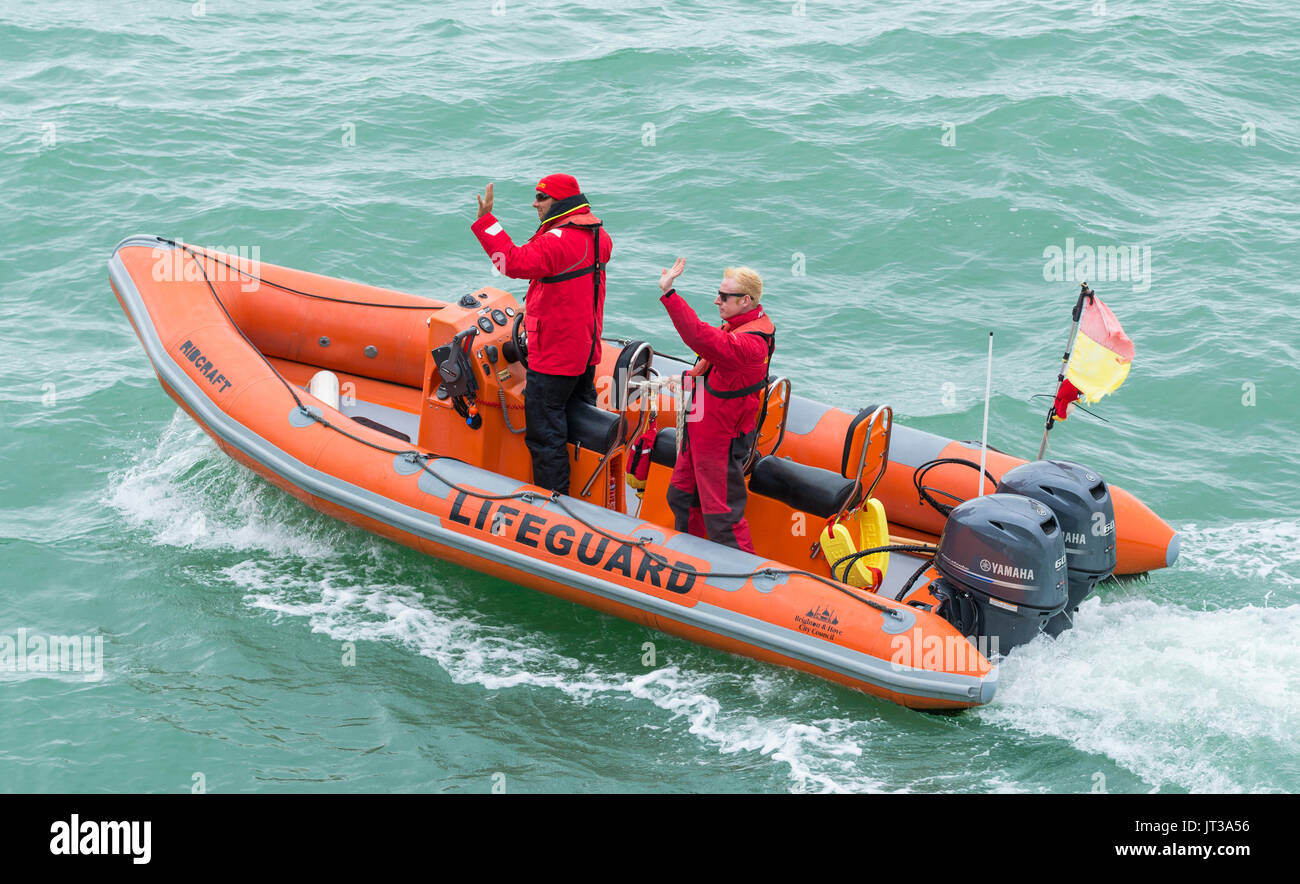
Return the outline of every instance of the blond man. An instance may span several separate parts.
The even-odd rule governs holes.
[[[672,286],[685,269],[685,259],[678,258],[671,269],[662,270],[660,281],[661,300],[682,340],[700,357],[683,382],[694,387],[694,402],[668,492],[668,503],[674,514],[675,528],[751,553],[755,551],[744,511],[748,497],[743,468],[757,431],[757,413],[768,382],[768,366],[775,347],[775,327],[762,306],[762,279],[748,267],[726,268],[714,302],[723,325],[719,328],[703,322]]]

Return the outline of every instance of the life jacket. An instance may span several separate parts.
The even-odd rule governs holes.
[[[710,385],[709,380],[713,368],[708,359],[701,357],[687,373],[701,378],[705,390],[712,396],[722,399],[736,399],[756,393],[766,388],[771,379],[765,372],[763,378],[753,383],[737,389],[719,390]],[[768,355],[764,364],[769,366],[775,347],[775,328],[769,316],[765,312],[737,327],[727,329],[734,334],[755,334],[765,339],[768,346]]]
[[[542,224],[535,236],[553,229],[570,227],[590,231],[593,239],[592,252],[595,259],[591,264],[559,274],[541,278],[536,281],[544,284],[558,284],[590,274],[593,278],[592,323],[591,349],[587,357],[589,365],[595,357],[601,322],[601,310],[600,299],[602,278],[608,262],[600,260],[602,222],[590,212],[589,206],[581,205],[570,210],[573,214],[566,213],[559,217],[550,219]]]
[[[550,276],[531,279],[526,297],[525,326],[529,336],[529,361],[531,369],[540,373],[572,376],[580,374],[599,361],[606,265],[612,251],[612,243],[599,218],[592,214],[585,198],[580,195],[558,203],[522,248],[527,249],[544,237],[564,235],[578,240],[565,249],[569,263],[581,261],[585,264]],[[489,254],[496,247],[479,236]],[[583,277],[588,275],[593,279],[589,289]],[[581,303],[589,297],[591,308]]]
[[[715,402],[704,404],[705,422],[716,422],[729,428],[729,436],[742,435],[750,430],[749,421],[761,422],[760,411],[765,402],[761,395],[771,381],[768,370],[775,347],[775,328],[769,316],[764,312],[734,328],[723,325],[731,334],[747,334],[759,336],[767,343],[767,355],[763,363],[760,376],[751,382],[731,389],[719,389],[713,376],[714,368],[706,358],[700,358],[687,373],[700,379],[704,393]]]

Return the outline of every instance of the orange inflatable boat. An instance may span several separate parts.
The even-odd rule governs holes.
[[[1040,633],[1068,628],[1071,608],[1104,576],[1163,567],[1177,555],[1177,536],[1149,509],[1084,467],[1060,462],[1029,464],[989,451],[988,495],[962,503],[975,484],[971,469],[942,458],[971,458],[979,448],[894,426],[890,407],[878,404],[852,414],[792,395],[788,379],[770,383],[749,470],[748,517],[758,553],[753,555],[675,531],[664,497],[676,454],[677,392],[664,382],[688,366],[637,341],[603,341],[598,406],[574,405],[570,412],[571,494],[554,496],[530,484],[531,462],[523,437],[526,347],[520,304],[507,292],[488,287],[445,303],[142,235],[123,239],[109,260],[110,284],[166,391],[233,459],[326,514],[437,557],[704,644],[802,670],[917,709],[953,710],[989,702],[997,685],[996,655]],[[638,440],[654,438],[643,490],[629,483],[628,459]]]

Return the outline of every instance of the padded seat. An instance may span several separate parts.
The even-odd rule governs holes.
[[[576,444],[580,443],[582,448],[604,454],[610,451],[619,443],[620,415],[602,409],[595,405],[576,399],[570,401],[566,409],[568,428],[568,442]]]
[[[750,492],[779,500],[796,510],[806,512],[821,518],[827,518],[841,511],[853,493],[856,482],[832,471],[798,463],[790,459],[768,456],[760,459],[752,472],[749,483]]]
[[[674,426],[659,431],[656,435],[651,454],[651,462],[673,469],[677,461],[676,438],[676,430]]]

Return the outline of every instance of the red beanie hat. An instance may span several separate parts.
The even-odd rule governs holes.
[[[536,190],[558,200],[579,195],[581,191],[575,178],[565,174],[552,174],[541,179],[536,186]]]

